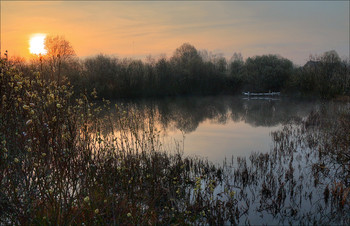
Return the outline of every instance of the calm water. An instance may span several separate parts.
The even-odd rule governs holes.
[[[298,101],[286,98],[264,99],[249,99],[241,97],[223,96],[217,97],[194,97],[170,98],[158,100],[143,100],[123,102],[117,102],[118,106],[122,106],[125,111],[132,111],[141,112],[145,118],[154,117],[156,127],[160,130],[161,141],[165,145],[171,145],[177,142],[184,148],[184,155],[197,156],[205,158],[216,163],[221,163],[225,158],[230,159],[233,157],[242,156],[248,157],[252,152],[267,152],[271,149],[272,141],[270,133],[281,128],[284,123],[295,117],[305,117],[314,109],[320,106],[320,102],[312,102]]]
[[[322,153],[328,153],[328,149],[321,153],[322,142],[328,142],[327,134],[322,132],[322,128],[312,126],[322,115],[323,119],[331,119],[340,110],[349,109],[349,104],[331,102],[303,101],[287,98],[265,99],[246,99],[242,97],[221,96],[219,97],[202,97],[172,98],[157,100],[145,100],[118,102],[119,110],[123,111],[122,115],[130,119],[136,118],[131,124],[136,127],[135,131],[145,131],[143,125],[151,122],[160,132],[160,138],[165,150],[172,151],[174,146],[179,145],[185,156],[198,156],[209,160],[223,167],[225,182],[215,187],[215,194],[220,194],[229,186],[235,193],[236,207],[235,211],[239,216],[239,224],[268,225],[302,224],[343,224],[350,221],[349,216],[349,205],[340,204],[348,198],[348,175],[344,180],[344,163],[333,156]],[[307,119],[310,130],[300,125],[301,119]],[[110,113],[115,114],[117,110],[113,107]],[[138,117],[130,117],[133,113]],[[333,195],[329,198],[330,190]],[[221,165],[225,159],[229,160]],[[317,116],[316,112],[323,113]]]

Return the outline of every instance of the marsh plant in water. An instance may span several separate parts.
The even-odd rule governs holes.
[[[269,154],[256,153],[251,155],[248,160],[244,158],[238,158],[235,167],[223,167],[228,171],[223,174],[230,176],[231,185],[237,189],[239,206],[243,214],[240,220],[246,223],[258,224],[263,222],[270,224],[349,224],[350,217],[349,200],[348,194],[350,190],[349,186],[350,178],[350,132],[350,106],[346,105],[339,108],[337,104],[335,109],[322,109],[312,112],[305,120],[297,119],[285,124],[282,130],[271,133],[274,143],[273,148]]]
[[[97,105],[90,99],[97,94],[74,94],[69,86],[43,80],[38,72],[22,73],[1,61],[0,88],[0,224],[157,224],[227,224],[272,223],[349,223],[349,182],[350,112],[349,105],[336,109],[329,116],[326,110],[315,111],[308,118],[291,121],[283,129],[272,134],[274,145],[270,153],[264,154],[258,153],[251,155],[249,159],[239,158],[216,165],[204,159],[183,156],[182,145],[163,147],[151,113],[146,121],[138,111],[125,111],[116,105],[117,114],[102,114],[102,110],[111,104],[107,102]],[[105,132],[107,126],[111,132]]]

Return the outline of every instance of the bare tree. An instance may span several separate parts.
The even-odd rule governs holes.
[[[230,60],[230,63],[235,62],[243,63],[243,57],[241,53],[237,53],[235,52],[232,56]]]
[[[61,76],[61,72],[62,64],[68,63],[73,60],[76,55],[74,50],[69,41],[68,41],[62,36],[54,36],[50,35],[52,36],[47,36],[45,40],[45,47],[47,51],[47,58],[51,71],[52,78],[54,78],[55,74],[57,74],[57,78],[58,84],[60,84]]]

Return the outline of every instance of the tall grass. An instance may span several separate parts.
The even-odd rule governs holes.
[[[249,159],[239,158],[236,165],[230,169],[224,165],[225,175],[229,175],[232,186],[237,187],[240,191],[236,197],[242,210],[245,214],[241,216],[240,221],[255,224],[262,222],[270,224],[338,224],[347,225],[350,221],[350,179],[350,160],[349,156],[350,150],[349,130],[350,126],[350,107],[347,103],[341,107],[337,105],[328,105],[333,107],[329,109],[322,108],[314,111],[305,119],[296,119],[284,125],[283,129],[272,133],[274,144],[271,152],[266,154],[258,153],[252,154]]]

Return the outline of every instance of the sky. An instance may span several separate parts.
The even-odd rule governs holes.
[[[337,51],[340,57],[349,58],[349,1],[7,1],[1,0],[1,51],[8,50],[10,56],[30,57],[29,48],[29,38],[36,33],[64,36],[71,44],[79,57],[85,57],[100,54],[105,54],[119,57],[144,58],[149,55],[156,57],[162,55],[171,57],[174,51],[184,43],[190,43],[198,50],[206,50],[215,54],[222,54],[229,59],[235,52],[243,54],[244,59],[253,56],[267,54],[278,54],[293,61],[295,64],[302,65],[308,61],[310,55],[319,55],[326,51],[333,50]]]

